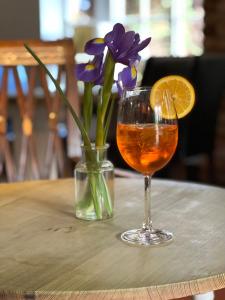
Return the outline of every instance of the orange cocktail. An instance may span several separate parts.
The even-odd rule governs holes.
[[[157,81],[152,88],[148,87],[142,87],[124,91],[119,103],[117,126],[117,144],[120,152],[123,158],[128,164],[131,167],[144,175],[144,190],[145,216],[144,221],[141,227],[127,230],[121,234],[121,239],[125,242],[130,244],[148,246],[155,245],[159,245],[170,242],[173,238],[173,234],[166,230],[153,227],[151,216],[151,179],[153,174],[164,167],[172,157],[175,152],[178,141],[178,118],[182,118],[190,112],[193,107],[195,99],[194,96],[194,90],[192,86],[185,78],[178,76],[168,76]]]
[[[175,151],[177,145],[178,137],[178,130],[177,125],[173,124],[155,124],[151,123],[147,124],[126,124],[118,123],[117,128],[117,142],[119,150],[122,156],[129,166],[143,174],[152,174],[156,171],[162,168],[166,165],[173,155]]]

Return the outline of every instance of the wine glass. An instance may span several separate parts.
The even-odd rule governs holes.
[[[144,178],[145,196],[145,219],[141,228],[129,230],[121,234],[121,239],[126,242],[133,244],[146,246],[166,243],[171,241],[173,237],[172,233],[165,230],[155,229],[152,224],[151,213],[151,179],[153,174],[165,166],[172,157],[176,149],[178,138],[178,131],[176,111],[172,99],[165,93],[159,102],[154,101],[155,105],[151,107],[150,102],[151,88],[147,87],[142,87],[131,90],[125,90],[120,100],[119,107],[117,125],[117,144],[120,152],[123,158],[130,167],[143,174]]]

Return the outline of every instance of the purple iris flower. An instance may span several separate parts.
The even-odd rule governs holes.
[[[100,81],[102,70],[102,66],[103,54],[99,55],[96,55],[93,61],[88,63],[85,63],[77,64],[76,71],[77,79],[86,82],[91,82],[95,83],[96,81]]]
[[[135,87],[137,79],[137,71],[134,65],[133,66],[124,68],[118,75],[117,87],[118,89],[119,95],[121,96],[124,89],[131,89]]]
[[[86,43],[85,48],[85,52],[91,55],[98,55],[103,53],[106,45],[103,38],[95,38],[91,40]]]
[[[126,32],[122,24],[118,23],[116,24],[115,24],[112,31],[105,35],[104,41],[108,47],[115,62],[119,62],[126,65],[130,66],[134,64],[135,62],[140,61],[140,57],[137,53],[142,50],[150,43],[151,39],[152,38],[148,38],[141,42],[140,43],[140,38],[139,34],[135,33],[134,31],[130,31]]]
[[[94,85],[103,85],[104,80],[103,75],[103,71],[101,68],[99,75],[94,82]]]

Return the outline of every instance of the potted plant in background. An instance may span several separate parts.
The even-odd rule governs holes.
[[[80,120],[58,83],[43,63],[27,44],[25,46],[30,53],[49,76],[53,82],[62,99],[65,103],[70,111],[76,124],[80,130],[83,143],[82,146],[82,160],[76,165],[75,172],[75,215],[79,218],[89,220],[102,220],[113,216],[113,197],[114,199],[113,187],[114,167],[106,158],[106,154],[108,146],[106,141],[115,99],[112,95],[112,87],[115,81],[117,85],[120,95],[124,89],[130,89],[135,87],[137,78],[137,74],[136,67],[140,60],[139,52],[149,44],[150,37],[140,43],[140,35],[132,31],[126,32],[122,24],[118,23],[114,25],[112,31],[106,34],[104,38],[95,38],[87,42],[85,46],[85,52],[93,56],[93,59],[86,63],[78,64],[76,68],[77,78],[84,82],[84,90],[82,114],[82,120]],[[100,85],[99,97],[97,103],[97,119],[95,140],[91,142],[90,135],[91,122],[93,115],[93,86]],[[126,66],[118,75],[116,81],[114,77],[116,63],[120,63]]]

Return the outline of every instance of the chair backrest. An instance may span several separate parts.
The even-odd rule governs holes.
[[[24,43],[28,44],[41,59],[52,71],[54,76],[64,89],[67,96],[75,110],[79,115],[79,102],[75,74],[75,62],[74,58],[75,52],[72,40],[67,39],[65,40],[53,41],[49,42],[37,40],[19,41],[0,41],[0,156],[0,177],[4,172],[7,181],[12,181],[30,179],[49,178],[53,165],[56,165],[56,172],[59,176],[63,176],[65,169],[65,160],[63,140],[59,135],[59,128],[62,118],[67,119],[67,149],[69,156],[74,157],[79,156],[80,135],[69,114],[62,109],[61,100],[59,95],[51,84],[43,70],[39,66],[32,56],[28,53],[24,46]],[[38,117],[37,107],[41,105],[43,113],[41,119]],[[45,136],[37,141],[36,139],[38,135]],[[10,111],[14,104],[14,112]],[[42,126],[45,122],[46,127]]]

